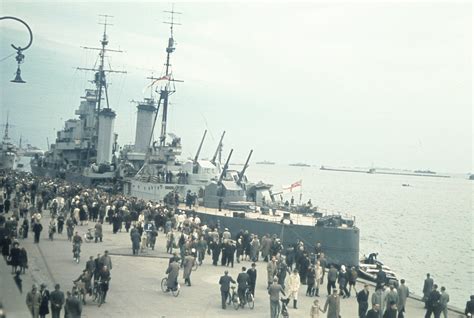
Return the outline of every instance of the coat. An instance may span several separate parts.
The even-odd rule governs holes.
[[[324,307],[324,311],[327,312],[327,318],[339,318],[340,312],[340,297],[338,296],[336,296],[332,295],[328,296]]]
[[[166,269],[166,274],[168,274],[167,285],[168,288],[176,288],[175,283],[177,280],[179,273],[180,266],[179,265],[177,262],[173,262],[171,263],[170,263],[167,270]]]
[[[300,287],[300,277],[298,273],[292,273],[287,279],[287,289],[290,293],[293,292],[298,292],[298,291]]]
[[[102,257],[101,255],[100,262],[102,266],[108,266],[106,267],[110,270],[112,270],[112,264],[111,257],[107,255],[103,255]]]
[[[27,306],[31,312],[32,312],[34,308],[36,312],[38,312],[41,302],[41,296],[37,290],[35,294],[31,291],[27,293],[26,302]]]
[[[433,288],[434,282],[432,278],[426,278],[424,282],[423,290],[424,298],[426,298],[427,299],[429,295]]]
[[[279,301],[279,299],[280,291],[284,296],[285,294],[285,293],[281,285],[280,285],[276,283],[272,283],[268,289],[268,293],[270,296],[270,301]]]
[[[137,250],[140,248],[141,237],[138,231],[136,231],[131,234],[132,248],[132,249]]]
[[[398,301],[397,308],[400,310],[404,309],[406,304],[406,300],[407,300],[409,294],[409,290],[407,286],[403,284],[402,284],[398,287],[397,292],[398,290]]]
[[[193,266],[194,266],[195,259],[192,255],[188,255],[184,258],[183,265],[183,278],[185,279],[189,279],[191,275]]]
[[[440,303],[441,309],[443,309],[447,308],[447,305],[450,299],[449,298],[449,294],[445,292],[442,292],[441,294]]]
[[[220,286],[220,290],[223,292],[229,292],[231,282],[235,284],[236,282],[232,279],[233,278],[227,275],[223,275],[225,276],[221,276],[219,282]]]
[[[380,307],[379,307],[381,311],[383,310],[385,303],[383,294],[382,290],[378,289],[380,290],[378,290],[372,294],[372,300],[371,298],[372,305],[377,304],[379,304]]]
[[[49,291],[45,289],[46,290],[40,291],[41,298],[41,302],[39,310],[39,314],[41,315],[45,315],[49,314],[49,302],[50,296]]]
[[[50,297],[51,309],[56,308],[61,309],[64,304],[65,300],[65,297],[63,292],[58,290],[54,290],[56,291],[51,292]]]
[[[267,280],[269,283],[273,282],[273,279],[277,272],[277,263],[275,262],[269,261],[267,265]]]
[[[66,300],[65,311],[66,311],[68,315],[66,316],[69,318],[79,318],[81,317],[82,309],[82,304],[78,298],[74,297],[71,297]]]
[[[266,237],[262,239],[261,248],[262,253],[262,257],[266,257],[269,255],[272,244],[272,242],[271,238]]]

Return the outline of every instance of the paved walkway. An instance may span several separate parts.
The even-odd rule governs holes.
[[[113,234],[110,225],[104,223],[104,243],[83,243],[80,264],[74,263],[72,257],[72,244],[67,241],[66,234],[56,235],[54,241],[48,241],[46,231],[49,220],[45,212],[42,237],[40,244],[34,244],[32,235],[19,243],[28,250],[30,267],[27,274],[23,276],[23,295],[19,293],[13,281],[10,268],[0,259],[0,300],[4,305],[8,318],[30,317],[25,304],[26,293],[30,290],[32,283],[46,283],[51,291],[55,283],[59,283],[63,291],[72,289],[72,280],[76,279],[82,271],[89,256],[94,256],[108,249],[112,257],[112,278],[106,304],[100,308],[90,300],[83,309],[83,317],[248,317],[269,317],[269,300],[266,288],[266,262],[257,262],[257,272],[256,303],[253,311],[248,308],[235,310],[231,307],[224,311],[220,306],[220,294],[218,281],[225,268],[211,265],[207,254],[203,265],[191,275],[192,287],[188,287],[183,284],[182,273],[180,273],[181,293],[177,298],[162,292],[160,288],[160,281],[165,275],[169,256],[165,252],[165,236],[160,232],[154,252],[149,250],[138,256],[132,255],[129,233],[124,232]],[[290,317],[308,317],[313,298],[305,297],[306,286],[301,286],[300,290],[297,310],[290,308]],[[341,299],[341,317],[349,318],[357,317],[357,303],[354,297],[347,299]],[[423,304],[417,300],[408,299],[406,317],[424,318]],[[250,266],[250,262],[236,263],[234,268],[228,268],[234,280],[240,271],[241,266]],[[87,231],[88,225],[76,227],[81,235]],[[451,312],[449,317],[460,317],[459,313]],[[325,298],[321,297],[320,303],[324,304]],[[320,293],[325,296],[324,290]],[[358,284],[360,289],[363,284]],[[326,316],[321,313],[321,318]]]

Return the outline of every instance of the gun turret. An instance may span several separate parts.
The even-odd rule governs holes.
[[[207,133],[207,130],[205,130],[205,131],[200,144],[198,149],[194,158],[194,163],[197,163],[201,149]]]
[[[231,149],[231,150],[224,166],[222,170],[221,174],[219,178],[218,182],[220,185],[227,171],[228,167],[233,151],[233,149]]]
[[[239,174],[238,181],[237,179],[237,184],[240,184],[244,176],[245,172],[248,167],[248,164],[253,152],[253,150],[251,150],[249,154],[245,164],[242,170]]]
[[[225,134],[225,131],[224,131],[221,137],[218,145],[214,155],[212,158],[211,163],[215,165],[216,164],[216,160],[220,150],[221,150],[222,146],[222,142]]]

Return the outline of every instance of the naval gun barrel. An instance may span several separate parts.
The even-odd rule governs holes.
[[[237,184],[240,184],[244,176],[245,172],[248,167],[248,164],[251,157],[253,153],[253,150],[251,150],[246,161],[244,166],[242,170],[239,174],[238,181],[237,179]]]
[[[218,183],[220,184],[222,181],[227,171],[228,167],[233,151],[233,149],[231,149],[225,164],[223,168],[220,176],[219,179]]]
[[[197,163],[201,149],[207,133],[207,130],[205,130],[205,131],[200,144],[197,151],[195,156],[194,159],[194,163]]]
[[[224,131],[221,136],[220,140],[214,155],[212,158],[211,162],[215,165],[216,164],[216,160],[219,152],[222,147],[222,143],[224,136],[226,132]]]

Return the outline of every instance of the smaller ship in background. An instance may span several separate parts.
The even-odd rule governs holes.
[[[263,165],[275,165],[275,162],[264,160],[265,161],[256,162],[256,164]]]
[[[293,164],[289,164],[289,166],[304,167],[310,167],[310,166],[309,164],[301,163],[291,163]]]
[[[0,170],[16,170],[19,159],[18,151],[16,146],[11,142],[8,134],[9,128],[9,121],[7,115],[7,120],[4,133],[3,139],[0,145]]]
[[[435,174],[437,173],[429,170],[415,170],[414,173],[419,174]]]

